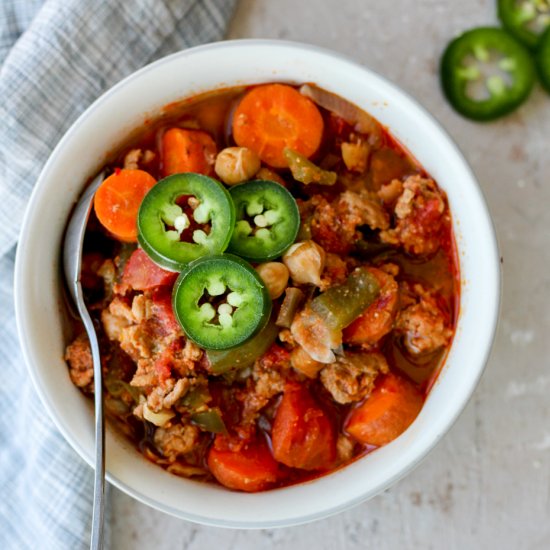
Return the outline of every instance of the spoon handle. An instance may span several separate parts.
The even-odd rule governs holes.
[[[98,341],[93,322],[84,303],[80,281],[79,280],[76,286],[78,308],[87,333],[89,338],[91,348],[94,370],[94,392],[95,414],[95,468],[93,509],[91,539],[91,550],[103,550],[104,503],[105,483],[105,427],[103,407],[103,392],[101,362]]]

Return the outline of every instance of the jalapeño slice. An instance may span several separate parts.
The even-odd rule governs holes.
[[[503,30],[498,28],[482,27],[465,32],[450,43],[444,53],[441,63],[441,79],[444,92],[453,107],[461,114],[469,118],[480,121],[488,121],[504,115],[514,110],[526,99],[533,87],[536,76],[533,62],[527,49],[513,37]]]
[[[542,37],[536,53],[535,60],[541,83],[548,93],[550,93],[550,28],[548,28]]]
[[[208,350],[219,350],[232,348],[241,344],[253,336],[263,328],[268,320],[271,310],[271,301],[266,287],[256,272],[247,262],[233,255],[226,254],[203,257],[189,264],[179,277],[174,286],[172,302],[175,315],[186,335],[198,345]]]
[[[519,40],[527,46],[532,49],[536,48],[543,33],[550,25],[550,0],[498,0],[498,15],[504,27]]]
[[[222,184],[213,179],[203,175],[192,173],[182,173],[167,177],[157,183],[142,200],[138,215],[138,242],[151,259],[163,268],[179,272],[190,262],[205,255],[221,253],[225,250],[230,240],[235,218],[234,206],[229,194]]]
[[[300,224],[300,217],[297,203],[291,194],[280,184],[272,181],[264,180],[255,180],[233,187],[230,191],[236,210],[236,224],[229,246],[230,251],[251,261],[258,262],[268,261],[281,256],[284,252],[295,240]]]

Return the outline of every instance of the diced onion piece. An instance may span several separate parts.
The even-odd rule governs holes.
[[[175,416],[174,412],[170,410],[164,409],[158,412],[153,412],[147,405],[147,403],[143,403],[143,417],[148,421],[158,427],[162,427]]]
[[[381,128],[378,122],[372,117],[355,105],[336,95],[309,84],[304,84],[300,89],[300,93],[311,99],[320,106],[340,117],[353,126],[359,132],[369,134],[374,138],[379,139],[381,132]]]

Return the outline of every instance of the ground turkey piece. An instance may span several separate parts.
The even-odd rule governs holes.
[[[417,255],[427,255],[436,252],[440,246],[441,230],[448,219],[442,194],[433,180],[414,175],[407,178],[403,183],[403,191],[397,200],[394,209],[396,225],[390,229],[381,231],[380,236],[381,241],[390,244],[403,246],[406,252]]]
[[[321,381],[337,403],[345,404],[362,400],[370,394],[373,389],[375,380],[379,373],[387,373],[389,369],[385,358],[382,354],[375,352],[349,352],[342,356],[338,356],[335,362],[325,367],[320,374]]]
[[[72,382],[77,386],[87,391],[92,391],[93,373],[93,361],[89,341],[87,335],[83,333],[76,338],[66,349],[65,359],[69,364],[69,371]]]
[[[180,455],[186,454],[194,450],[199,441],[199,429],[193,425],[175,424],[166,428],[159,427],[155,430],[154,437],[154,444],[163,456],[171,462],[175,462]]]
[[[251,381],[242,396],[243,406],[242,418],[244,426],[255,422],[259,412],[268,404],[271,398],[278,394],[283,392],[286,378],[285,373],[290,367],[290,357],[288,352],[283,348],[275,344],[262,357],[255,362],[252,372]]]
[[[153,390],[147,397],[147,406],[154,412],[159,412],[164,409],[170,409],[179,399],[185,395],[191,386],[191,382],[189,378],[181,378],[176,381],[172,378],[168,378],[163,384],[156,387]]]
[[[419,355],[433,352],[440,348],[448,345],[453,333],[450,325],[448,316],[439,305],[435,295],[425,289],[419,284],[414,284],[412,288],[402,287],[403,300],[410,303],[399,314],[397,319],[395,329],[397,333],[402,335],[405,347],[412,355]]]
[[[315,197],[310,201],[316,206],[311,223],[311,230],[313,238],[318,243],[328,252],[344,255],[349,252],[360,235],[357,229],[360,226],[366,225],[375,230],[380,229],[384,230],[389,228],[389,218],[388,214],[379,202],[367,196],[351,191],[345,191],[330,203],[322,197]]]

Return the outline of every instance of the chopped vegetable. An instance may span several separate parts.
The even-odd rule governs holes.
[[[101,223],[113,236],[122,241],[129,242],[135,242],[138,236],[137,223],[138,210],[144,197],[152,187],[156,184],[156,180],[147,172],[140,170],[122,170],[116,171],[102,182],[95,194],[94,201],[94,207],[97,217]]]
[[[268,322],[266,326],[257,334],[238,347],[227,350],[207,350],[206,354],[211,372],[215,374],[222,374],[231,370],[243,369],[250,366],[269,349],[275,340],[278,334],[278,329],[272,322]]]
[[[284,148],[284,154],[293,177],[295,180],[307,185],[312,183],[320,185],[325,185],[330,186],[335,184],[337,179],[336,172],[323,170],[310,161],[303,155],[289,148]]]
[[[346,423],[345,429],[352,437],[361,443],[367,445],[382,446],[392,441],[404,432],[414,420],[420,411],[423,403],[422,396],[410,382],[397,375],[391,373],[378,380],[375,389],[362,405],[353,410]]]
[[[172,306],[171,288],[167,286],[156,288],[152,295],[152,312],[155,317],[160,323],[164,330],[165,330],[169,333],[179,333],[181,329],[179,324],[176,320]]]
[[[276,325],[280,327],[290,328],[293,319],[298,309],[301,305],[305,297],[303,292],[299,289],[294,287],[287,287],[285,291],[285,296],[281,305],[276,321]]]
[[[310,84],[305,84],[300,89],[300,93],[312,99],[315,103],[333,113],[351,125],[359,132],[369,134],[371,139],[375,142],[379,141],[381,134],[381,128],[379,123],[371,116],[360,108],[339,96]]]
[[[179,276],[173,291],[173,308],[177,319],[186,335],[197,344],[206,349],[216,350],[232,348],[241,344],[261,330],[269,319],[271,308],[271,301],[265,285],[254,269],[245,261],[235,256],[227,254],[204,257],[191,263]]]
[[[497,28],[482,27],[465,32],[450,43],[444,53],[441,63],[441,79],[444,92],[452,106],[462,115],[477,121],[488,121],[509,113],[517,108],[529,96],[535,81],[535,71],[533,62],[529,53],[523,45],[505,31]]]
[[[550,93],[550,28],[548,28],[542,37],[536,53],[535,60],[539,76],[541,83],[548,93]]]
[[[282,150],[292,148],[305,157],[310,157],[319,147],[323,133],[323,119],[315,104],[290,86],[279,84],[268,84],[253,88],[245,95],[237,107],[233,118],[233,137],[239,146],[247,147],[258,154],[262,161],[273,167],[281,168],[289,166]]]
[[[162,427],[166,425],[171,419],[175,417],[175,413],[171,410],[167,409],[161,409],[159,412],[155,412],[149,408],[146,402],[144,397],[142,395],[142,402],[143,418],[158,427]]]
[[[171,286],[177,278],[178,274],[161,268],[154,263],[142,249],[137,249],[132,254],[129,259],[125,264],[122,276],[122,283],[128,284],[133,290],[147,290],[161,286]]]
[[[207,386],[199,386],[186,393],[184,397],[182,397],[179,404],[192,410],[202,409],[205,408],[206,404],[211,400],[211,396]]]
[[[376,300],[372,303],[351,324],[344,329],[343,336],[344,342],[357,345],[374,345],[384,336],[392,330],[394,321],[398,306],[399,295],[398,284],[390,275],[376,268],[367,268],[372,275],[374,275],[380,286],[380,293]]]
[[[227,433],[227,430],[222,418],[220,411],[216,407],[208,410],[192,414],[191,417],[192,422],[204,430],[213,433]]]
[[[300,225],[300,215],[296,201],[289,191],[279,184],[272,181],[255,180],[231,188],[230,194],[235,206],[236,214],[236,223],[228,250],[252,262],[262,262],[278,258],[294,242]]]
[[[114,397],[120,397],[125,391],[129,394],[135,402],[139,404],[141,393],[139,389],[121,380],[110,377],[105,380],[105,385],[109,393]]]
[[[139,233],[138,238],[140,245],[154,262],[168,270],[181,271],[189,262],[208,254],[216,254],[224,251],[229,243],[235,218],[235,212],[233,203],[226,189],[217,181],[206,176],[190,173],[170,176],[160,181],[145,197],[139,209],[138,222]],[[188,205],[192,198],[194,208]]]
[[[279,466],[273,457],[265,441],[260,439],[246,444],[239,450],[234,450],[220,443],[219,435],[209,451],[207,461],[211,472],[220,483],[231,489],[249,492],[257,492],[268,488],[276,482],[279,476]]]
[[[546,0],[498,0],[498,15],[504,27],[521,42],[531,49],[535,49],[540,42],[540,37],[550,25],[550,2]]]
[[[336,436],[334,428],[326,413],[315,401],[305,386],[295,382],[286,382],[283,397],[277,409],[272,431],[272,437],[273,453],[276,460],[288,466],[308,470],[328,469],[333,465],[336,457]]]
[[[165,133],[162,140],[162,168],[164,176],[169,176],[175,174],[191,172],[206,175],[212,175],[217,151],[216,144],[210,135],[204,131],[176,128],[172,128]]]
[[[291,326],[291,333],[297,343],[315,360],[322,363],[332,363],[335,359],[334,350],[339,348],[342,344],[342,330],[361,314],[377,297],[380,289],[376,278],[365,268],[357,268],[348,278],[344,284],[333,286],[312,300],[294,319]]]
[[[354,321],[377,297],[380,291],[380,286],[375,276],[366,268],[356,268],[349,276],[345,283],[333,286],[312,300],[311,309],[322,317],[327,326],[335,330],[341,330]]]
[[[332,363],[335,359],[334,351],[342,345],[342,330],[361,314],[377,297],[380,289],[376,278],[365,268],[357,268],[348,278],[344,284],[333,286],[315,298],[300,312],[295,317],[291,326],[291,333],[296,342],[315,360],[322,363]]]

